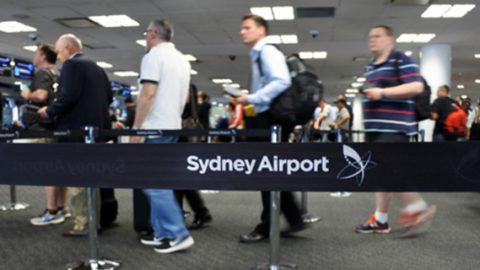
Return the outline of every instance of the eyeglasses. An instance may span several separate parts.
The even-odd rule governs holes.
[[[147,33],[152,32],[157,33],[156,30],[152,29],[147,29],[144,33],[144,34],[146,37]]]

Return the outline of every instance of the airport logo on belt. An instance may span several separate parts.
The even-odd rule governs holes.
[[[281,158],[277,155],[271,156],[262,156],[260,160],[256,159],[238,158],[225,158],[219,155],[212,158],[201,158],[195,155],[191,155],[187,157],[187,170],[201,174],[204,174],[214,172],[230,172],[243,173],[247,175],[257,172],[266,172],[285,173],[289,175],[299,172],[329,172],[329,159],[324,156],[318,159],[307,159]]]

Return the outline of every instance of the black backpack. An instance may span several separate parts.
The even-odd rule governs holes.
[[[280,124],[291,125],[303,125],[312,119],[313,113],[317,105],[317,101],[323,94],[323,86],[319,83],[318,78],[315,74],[307,70],[306,64],[302,61],[297,54],[295,54],[288,56],[286,61],[291,75],[291,85],[271,102],[269,112],[271,117]],[[260,76],[264,75],[261,62],[261,57],[259,56],[257,60]],[[278,47],[272,44],[267,44],[273,46],[280,50]]]
[[[421,76],[422,81],[424,86],[424,88],[423,92],[413,97],[413,101],[414,101],[416,121],[420,121],[428,119],[432,118],[431,117],[431,107],[430,103],[431,89],[427,82],[423,76]],[[398,74],[400,78],[400,73],[398,65],[398,61],[400,58],[400,52],[397,52],[395,59],[395,65],[397,76]]]

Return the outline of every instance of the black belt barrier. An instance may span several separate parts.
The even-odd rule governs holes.
[[[338,144],[281,144],[259,143],[213,144],[94,144],[0,144],[0,184],[26,185],[79,186],[129,188],[140,188],[153,187],[179,189],[258,190],[321,191],[480,191],[480,143],[470,142],[468,143],[360,143]]]

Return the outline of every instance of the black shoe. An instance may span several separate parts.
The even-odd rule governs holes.
[[[244,235],[241,235],[239,241],[239,242],[244,243],[252,243],[259,242],[268,238],[268,236],[257,232],[255,231],[252,232]]]
[[[304,221],[301,222],[295,225],[293,225],[287,229],[281,232],[281,236],[284,237],[289,237],[296,233],[306,229],[310,227],[310,224]]]
[[[191,224],[188,228],[192,230],[199,229],[205,227],[207,223],[210,223],[213,219],[211,215],[210,214],[206,214],[199,217],[195,217],[194,221]]]

